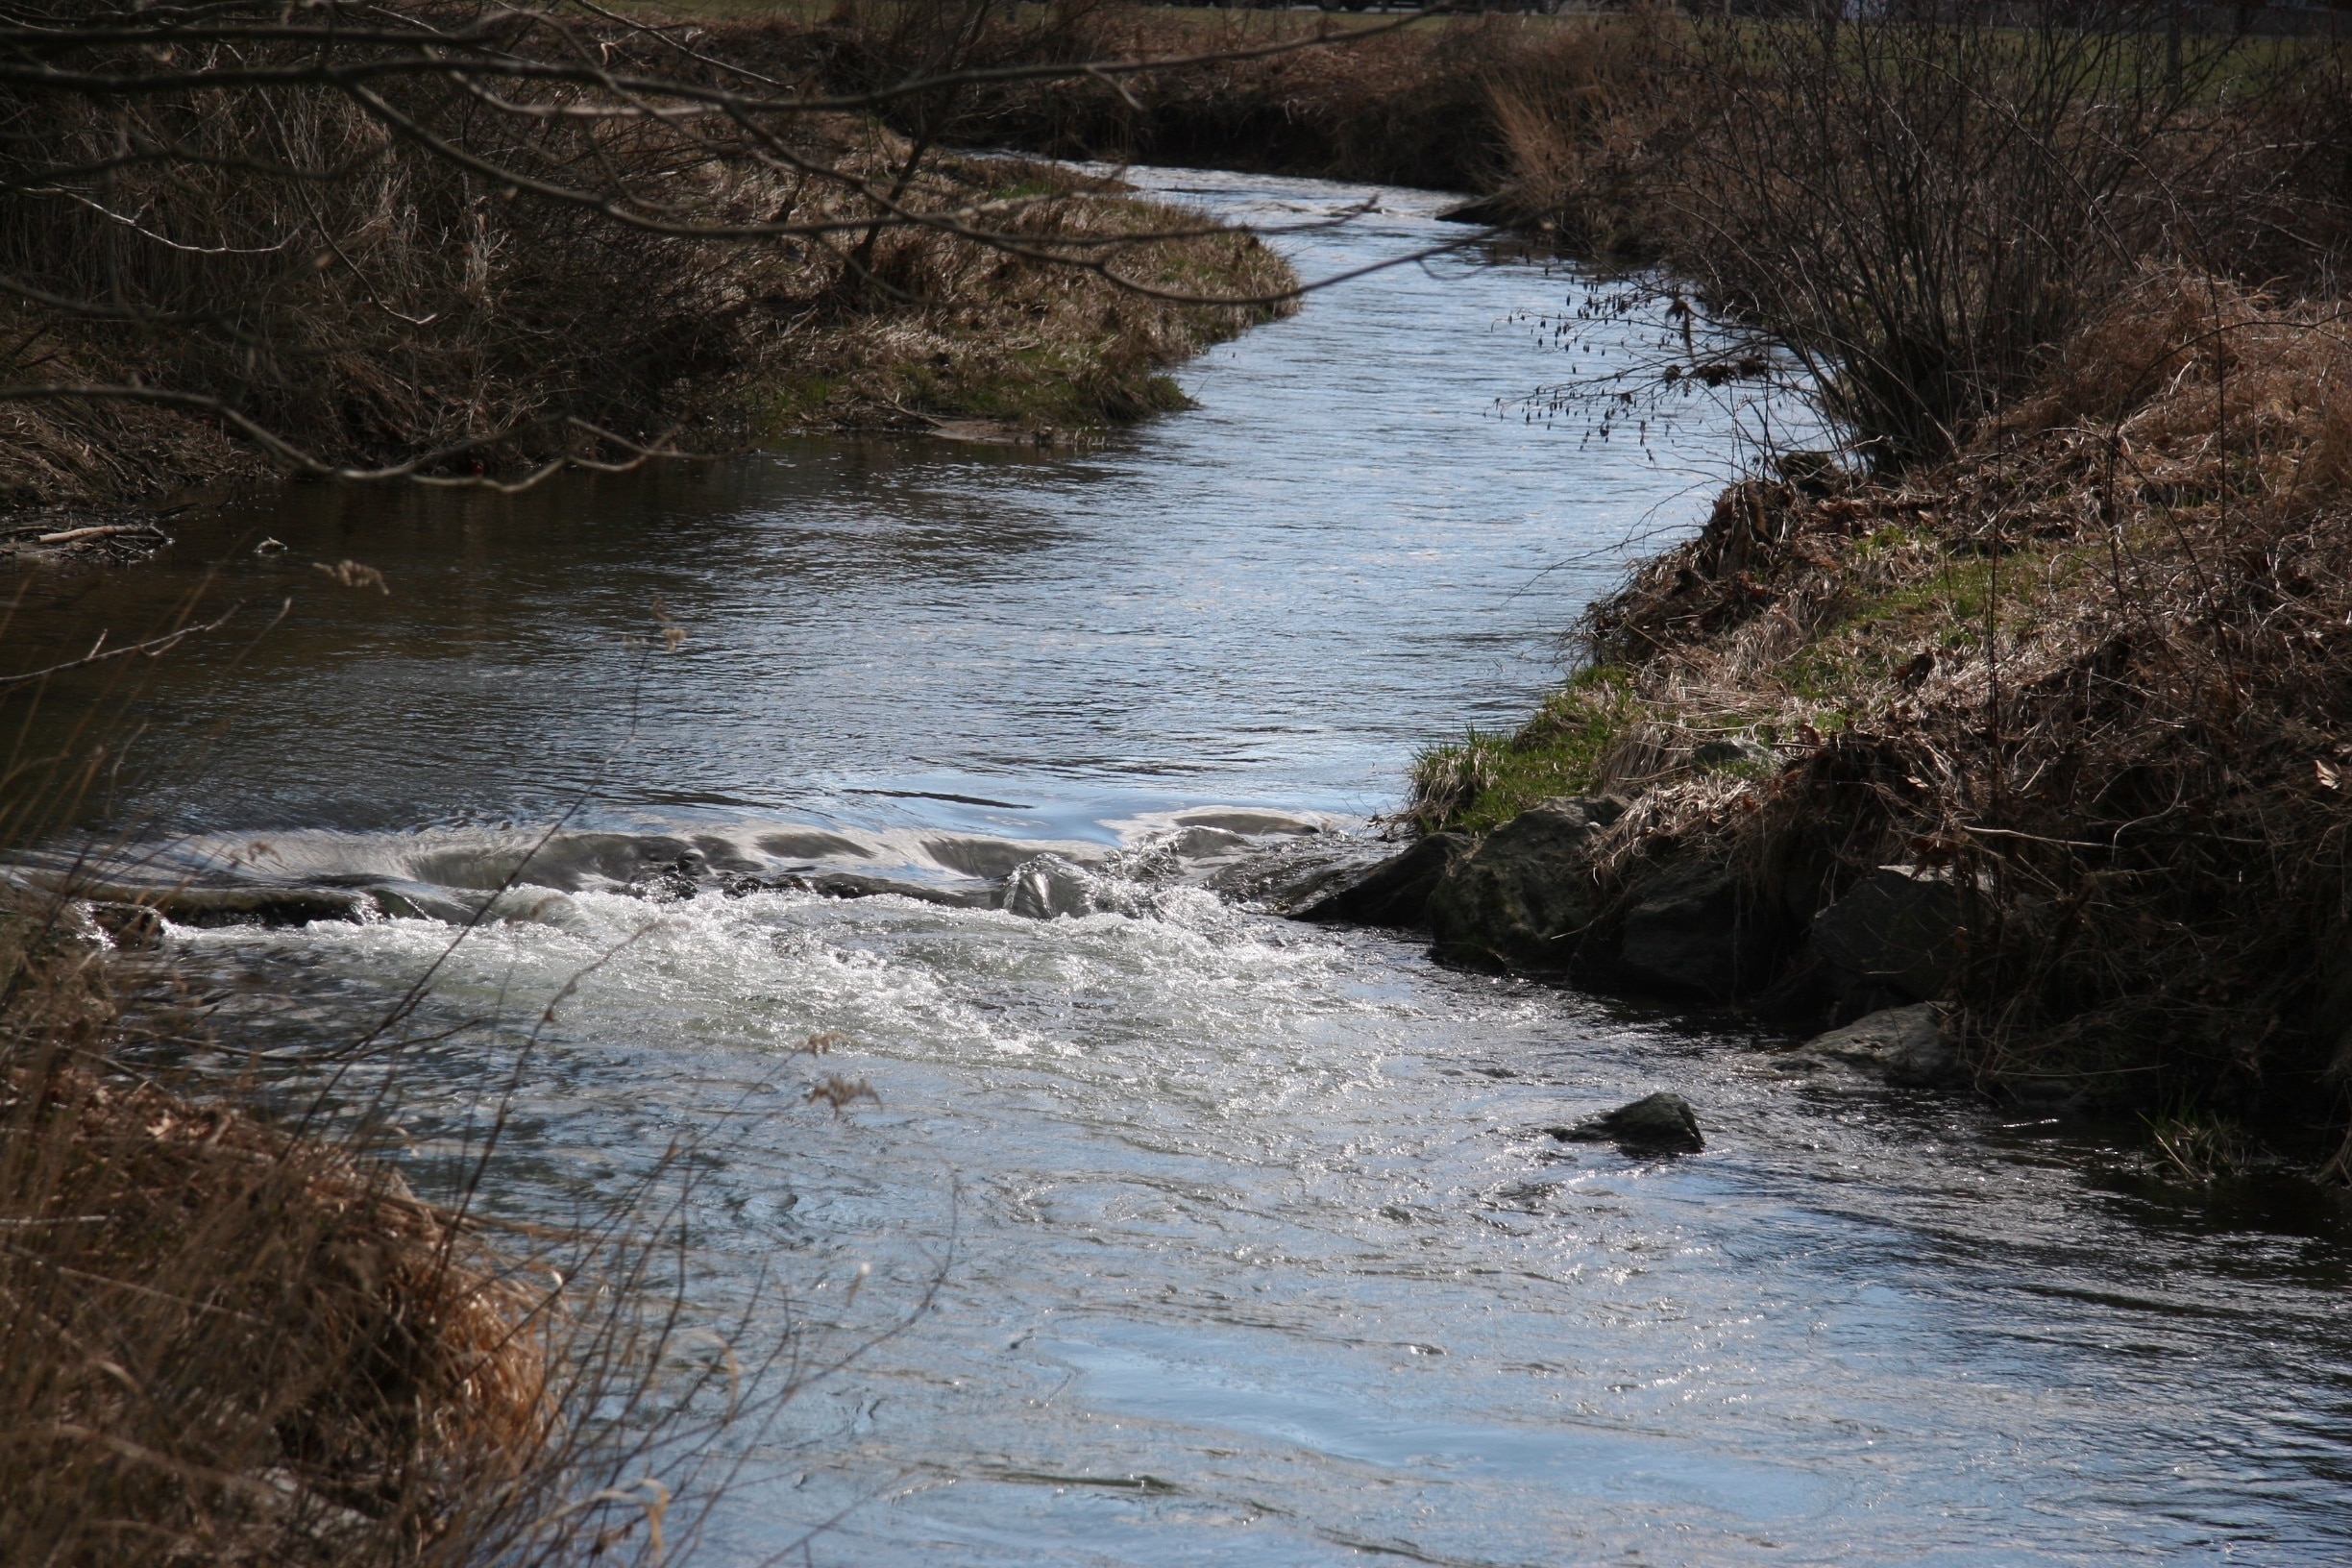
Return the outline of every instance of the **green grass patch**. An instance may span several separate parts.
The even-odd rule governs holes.
[[[1599,780],[1602,762],[1616,741],[1643,714],[1631,696],[1624,670],[1597,665],[1580,672],[1547,697],[1535,715],[1509,736],[1468,733],[1460,743],[1429,747],[1417,756],[1412,769],[1412,813],[1423,830],[1485,831],[1545,798],[1591,793]]]

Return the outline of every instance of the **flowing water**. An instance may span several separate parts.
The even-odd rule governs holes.
[[[1213,872],[1259,847],[1318,845],[1397,804],[1412,747],[1470,724],[1507,724],[1556,671],[1558,634],[1638,538],[1694,525],[1730,451],[1728,415],[1702,401],[1606,439],[1528,421],[1508,400],[1563,373],[1555,326],[1589,296],[1569,274],[1449,258],[1355,281],[1185,370],[1198,405],[1089,453],[1044,457],[936,442],[805,443],[740,463],[558,484],[518,499],[302,491],[196,518],[150,567],[22,582],[10,644],[43,650],[143,634],[196,587],[242,618],[169,660],[52,690],[36,739],[101,710],[137,739],[85,814],[125,829],[148,875],[369,898],[374,919],[175,929],[176,960],[259,1041],[350,1035],[440,960],[420,1033],[484,1017],[518,1021],[418,1048],[404,1069],[420,1162],[499,1098],[520,1029],[574,984],[521,1076],[490,1202],[526,1216],[624,1186],[678,1139],[693,1142],[696,1299],[751,1354],[794,1324],[819,1357],[904,1323],[790,1402],[711,1525],[710,1556],[861,1564],[1525,1563],[2341,1562],[2352,1558],[2352,1358],[2343,1231],[2291,1203],[2193,1204],[2120,1180],[2095,1132],[1947,1097],[1782,1075],[1741,1031],[1433,967],[1408,939],[1291,924],[1217,895]],[[1447,238],[1427,194],[1165,172],[1152,182],[1256,221],[1301,223],[1371,200],[1374,211],[1281,240],[1314,276]],[[1697,1103],[1708,1151],[1663,1162],[1553,1141],[1542,1130],[1658,1088]],[[453,927],[544,840],[522,894],[445,959]],[[1024,864],[1081,912],[1040,919],[993,906]],[[1631,354],[1643,327],[1585,327],[1585,368]],[[381,569],[390,592],[334,587],[314,567],[351,557]],[[879,1101],[811,1102],[813,1077],[866,1079]]]

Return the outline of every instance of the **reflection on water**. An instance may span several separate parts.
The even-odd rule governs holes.
[[[564,917],[486,925],[451,961],[424,1026],[536,1008],[603,953],[528,1072],[497,1202],[519,1213],[619,1184],[681,1132],[710,1139],[697,1215],[708,1308],[743,1299],[774,1267],[821,1335],[884,1323],[943,1278],[932,1312],[796,1404],[720,1522],[719,1558],[752,1560],[827,1519],[814,1560],[845,1563],[1341,1563],[1374,1552],[1442,1563],[2341,1561],[2352,1383],[2342,1239],[2326,1215],[2185,1213],[2111,1183],[2084,1136],[1941,1098],[1781,1077],[1743,1041],[1557,992],[1433,969],[1410,942],[1291,925],[1221,901],[1187,867],[1392,806],[1411,746],[1466,723],[1505,723],[1552,672],[1557,634],[1633,532],[1692,522],[1722,420],[1701,404],[1642,447],[1590,448],[1484,412],[1557,366],[1507,315],[1558,312],[1568,279],[1453,266],[1384,274],[1220,350],[1185,378],[1201,405],[1092,454],[1051,462],[932,444],[809,446],[739,464],[557,487],[513,502],[311,492],[189,527],[170,561],[111,582],[37,581],[10,635],[61,643],[142,626],[221,558],[214,597],[297,604],[272,636],[142,673],[143,773],[115,809],[155,822],[164,862],[257,877],[491,888],[521,844],[577,804],[546,875]],[[449,925],[406,918],[184,931],[176,942],[265,1039],[370,1017],[444,950]],[[877,867],[927,894],[986,881],[1049,850],[1099,880],[1104,911],[1049,920],[917,896],[828,898],[787,876]],[[1703,1157],[1646,1164],[1539,1132],[1654,1088],[1686,1093],[1708,1127]],[[420,1054],[409,1132],[428,1148],[492,1094],[476,1035]],[[1434,198],[1383,191],[1381,214],[1309,244],[1311,272],[1428,243]],[[795,1047],[824,1030],[884,1100],[839,1115],[804,1099]],[[1331,208],[1367,193],[1294,181],[1165,176],[1228,208]],[[312,559],[381,565],[390,596],[313,591]],[[703,857],[692,898],[640,880],[680,845]],[[674,656],[646,645],[654,593],[692,635]],[[860,1261],[875,1272],[852,1307],[836,1305]]]

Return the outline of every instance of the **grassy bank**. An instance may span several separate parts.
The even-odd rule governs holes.
[[[1664,868],[1694,854],[1733,869],[1758,920],[1778,926],[1783,961],[1761,1000],[1793,1022],[1838,1022],[1841,1003],[1805,973],[1804,921],[1882,866],[1900,864],[1960,891],[1955,964],[1938,996],[1980,1083],[2062,1082],[2114,1106],[2194,1105],[2298,1125],[2339,1125],[2352,1058],[2342,958],[2352,934],[2352,534],[2344,380],[2352,361],[2339,306],[2250,292],[2179,271],[2156,271],[2077,332],[2046,380],[1944,458],[1876,475],[1761,476],[1729,488],[1700,535],[1647,563],[1579,628],[1586,667],[1517,732],[1432,749],[1418,766],[1415,808],[1425,826],[1482,830],[1551,796],[1616,795],[1633,807],[1594,854],[1590,872],[1621,906]]]
[[[1647,562],[1577,628],[1580,669],[1517,731],[1432,747],[1418,765],[1414,809],[1423,826],[1482,832],[1547,797],[1609,796],[1628,806],[1582,858],[1599,913],[1570,943],[1601,974],[1632,910],[1695,862],[1727,870],[1736,891],[1750,997],[1790,1025],[1817,1027],[1907,996],[1840,990],[1825,977],[1807,922],[1891,866],[1952,909],[1946,962],[1928,990],[1975,1081],[1997,1093],[2054,1084],[2087,1102],[2254,1121],[2340,1138],[2352,1078],[2342,958],[2352,934],[2351,664],[2342,636],[2352,565],[2342,280],[2348,242],[2340,58],[2319,45],[2199,50],[2173,75],[2159,32],[1930,30],[1889,23],[1822,31],[1654,27],[1616,83],[1680,82],[1688,90],[1590,95],[1523,120],[1517,196],[1571,233],[1639,234],[1662,303],[1679,292],[1716,305],[1725,335],[1564,397],[1642,397],[1733,356],[1773,353],[1808,370],[1838,454],[1781,453],[1723,493],[1699,535]]]
[[[574,8],[554,33],[521,15],[420,5],[377,31],[471,30],[481,63],[526,71],[494,94],[436,64],[428,42],[331,44],[377,87],[321,76],[298,45],[211,43],[191,51],[110,41],[42,47],[40,70],[0,83],[0,336],[12,359],[0,407],[0,500],[21,511],[125,504],[208,480],[286,474],[515,479],[553,461],[629,462],[649,450],[727,451],[799,429],[954,429],[1010,439],[1059,439],[1180,404],[1164,371],[1205,345],[1276,312],[1290,274],[1256,241],[1063,169],[943,154],[936,126],[896,132],[870,113],[794,108],[827,89],[823,30],[789,17],[743,24],[698,45]],[[556,80],[589,45],[606,73],[634,73],[627,91]],[[782,108],[708,112],[713,93]],[[62,532],[55,516],[34,515],[17,533]]]

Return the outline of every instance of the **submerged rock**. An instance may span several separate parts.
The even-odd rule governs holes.
[[[1883,1074],[1893,1084],[1922,1086],[1957,1080],[1963,1070],[1956,1051],[1944,1037],[1939,1011],[1931,1003],[1881,1010],[1843,1027],[1819,1036],[1803,1048],[1806,1055],[1841,1062]]]
[[[1003,888],[1001,908],[1015,915],[1042,919],[1094,913],[1099,908],[1096,878],[1083,868],[1059,855],[1048,853],[1033,858],[1011,872]]]
[[[951,908],[987,909],[997,907],[1000,895],[998,888],[985,885],[955,885],[847,872],[828,872],[803,876],[790,876],[772,880],[771,887],[814,892],[827,897],[846,899],[891,895]]]
[[[524,884],[500,893],[490,899],[481,916],[483,923],[534,924],[567,927],[580,923],[584,918],[579,907],[570,895],[561,891]]]
[[[667,862],[644,870],[629,882],[627,890],[630,894],[650,902],[665,903],[690,900],[696,896],[700,883],[711,876],[709,863],[698,850],[688,850]]]
[[[1250,836],[1222,827],[1194,825],[1182,828],[1161,844],[1160,847],[1180,859],[1189,861],[1232,858],[1256,848],[1258,841]]]
[[[584,918],[576,903],[565,892],[525,884],[496,893],[406,882],[376,886],[368,891],[378,912],[386,917],[429,919],[454,925],[509,923],[535,923],[560,927],[576,924]]]
[[[1509,967],[1536,971],[1564,969],[1573,955],[1571,940],[1594,920],[1598,904],[1585,852],[1594,837],[1624,811],[1623,803],[1607,797],[1549,799],[1504,823],[1443,872],[1426,904],[1436,957],[1451,962]]]
[[[145,950],[159,946],[164,937],[164,920],[156,909],[140,903],[95,901],[88,905],[88,914],[92,922],[105,933],[117,948],[125,950]]]
[[[935,863],[963,875],[992,881],[1004,879],[1038,855],[1035,847],[1011,840],[975,835],[943,835],[923,839],[919,845],[923,853]]]
[[[1443,832],[1427,835],[1398,854],[1378,863],[1337,890],[1324,894],[1295,915],[1301,920],[1410,928],[1426,926],[1430,898],[1445,873],[1474,847],[1472,839],[1460,833]]]
[[[1292,915],[1335,890],[1360,878],[1384,860],[1381,842],[1338,833],[1297,837],[1216,868],[1202,881],[1205,888],[1231,901],[1251,904],[1274,914]]]
[[[1324,831],[1324,823],[1318,819],[1262,809],[1215,807],[1191,809],[1179,814],[1172,821],[1177,827],[1202,826],[1253,837],[1272,835],[1312,835]]]
[[[855,841],[837,834],[816,829],[795,829],[790,831],[770,833],[754,841],[756,847],[766,854],[784,860],[816,860],[845,857],[863,859],[872,859],[873,850]]]
[[[1552,1137],[1563,1141],[1611,1141],[1627,1154],[1695,1153],[1703,1151],[1704,1142],[1693,1107],[1679,1095],[1661,1090],[1572,1127],[1548,1129]]]
[[[185,886],[166,888],[107,889],[92,903],[141,906],[177,925],[202,927],[236,925],[293,926],[319,920],[361,922],[377,914],[377,904],[367,892],[355,889],[268,885]]]

